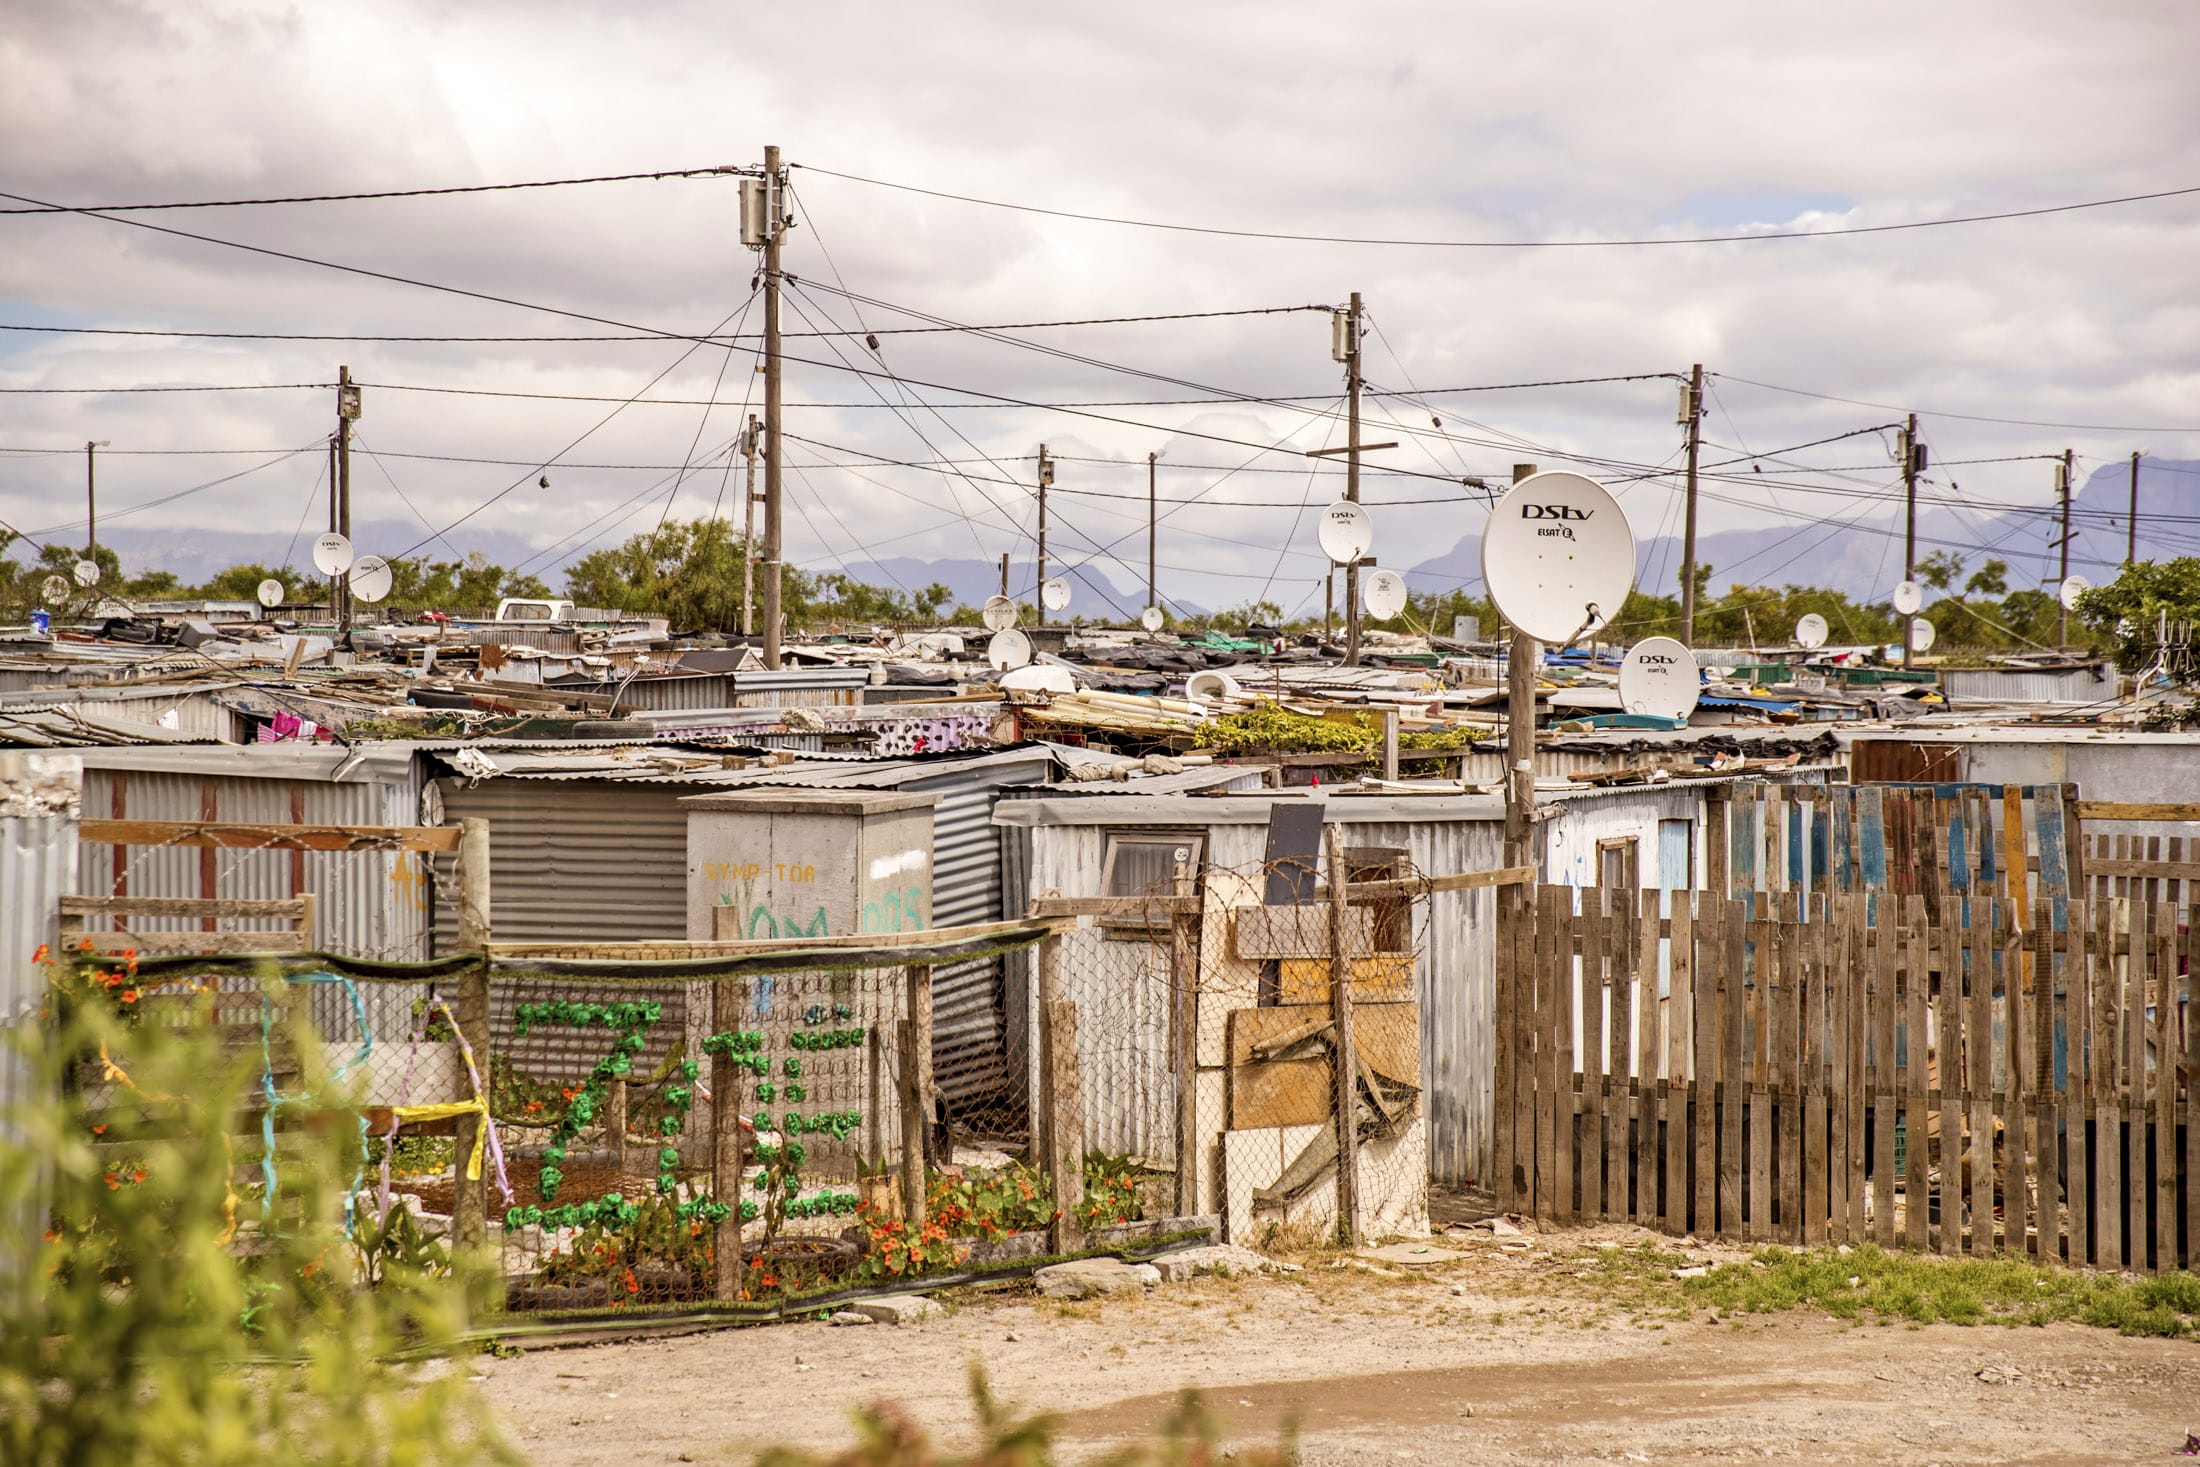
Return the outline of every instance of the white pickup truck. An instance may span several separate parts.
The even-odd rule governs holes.
[[[543,599],[505,598],[499,601],[494,620],[500,623],[523,622],[569,622],[574,620],[574,602],[564,599]]]

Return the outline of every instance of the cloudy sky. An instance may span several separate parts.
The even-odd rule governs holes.
[[[2017,210],[2200,186],[2200,112],[2190,92],[2200,13],[2180,4],[1573,5],[807,6],[476,4],[20,3],[0,16],[0,190],[49,203],[100,205],[407,189],[756,164],[772,142],[797,166],[789,332],[878,331],[882,350],[830,334],[789,340],[789,558],[818,571],[895,557],[1031,562],[1037,447],[1060,456],[1051,548],[1083,569],[1080,608],[1143,600],[1146,454],[1160,452],[1162,593],[1217,606],[1259,596],[1319,608],[1312,512],[1341,485],[1299,454],[1343,439],[1327,316],[1307,311],[1002,332],[892,334],[922,324],[988,325],[1368,302],[1369,437],[1401,440],[1366,483],[1384,564],[1416,565],[1480,529],[1483,499],[1459,479],[1582,460],[1615,479],[1679,465],[1672,373],[1711,370],[1706,456],[1767,470],[1705,502],[1707,528],[1779,527],[1786,549],[1720,573],[1737,580],[1887,526],[1895,475],[1883,435],[1780,451],[1919,411],[1935,455],[1943,469],[1931,492],[1978,514],[2052,497],[2050,454],[2075,448],[2081,478],[2132,453],[2200,460],[2200,195],[1959,227],[1750,243],[1515,249],[1299,242],[1090,222],[892,190],[838,174],[1059,211],[1237,231],[1414,240],[1566,243],[1808,231]],[[727,445],[762,393],[748,342],[249,340],[0,330],[0,519],[43,539],[82,540],[84,441],[98,439],[101,524],[132,566],[295,558],[324,517],[328,387],[341,363],[367,385],[353,515],[365,551],[482,551],[544,571],[673,516],[740,511]],[[569,336],[659,332],[757,331],[734,180],[716,176],[431,198],[134,213],[122,218],[524,303],[499,304],[78,215],[0,215],[0,320],[10,325],[332,336]],[[1623,502],[1643,539],[1674,530],[1675,478],[1629,478]],[[1651,379],[1464,393],[1458,387],[1642,374]],[[111,389],[254,384],[267,391],[124,392]]]

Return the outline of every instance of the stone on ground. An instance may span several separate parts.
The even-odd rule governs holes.
[[[1203,1275],[1246,1275],[1264,1272],[1295,1272],[1299,1266],[1266,1257],[1250,1249],[1234,1245],[1212,1245],[1182,1250],[1153,1259],[1152,1265],[1165,1283],[1178,1283]]]
[[[832,1326],[866,1326],[875,1322],[870,1316],[853,1310],[842,1310],[832,1314],[828,1321]]]
[[[1094,1258],[1055,1264],[1039,1270],[1034,1274],[1034,1282],[1044,1297],[1075,1300],[1104,1294],[1135,1293],[1159,1285],[1163,1276],[1151,1264],[1128,1265],[1115,1258]]]
[[[1359,1250],[1356,1256],[1369,1261],[1393,1265],[1416,1266],[1428,1266],[1459,1261],[1467,1256],[1456,1251],[1421,1242],[1402,1241]]]
[[[914,1295],[895,1295],[856,1301],[850,1304],[846,1312],[858,1314],[873,1322],[897,1325],[919,1321],[940,1313],[939,1305],[927,1297]]]

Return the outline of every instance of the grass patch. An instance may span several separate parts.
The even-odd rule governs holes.
[[[1761,1249],[1749,1263],[1718,1265],[1702,1276],[1672,1282],[1689,1305],[1730,1314],[1766,1314],[1807,1308],[1850,1321],[2022,1325],[2074,1321],[2131,1335],[2167,1338],[2200,1338],[2200,1277],[2182,1272],[2136,1281],[2109,1274],[2040,1266],[2019,1258],[1944,1260],[1887,1252],[1868,1244],[1841,1255],[1833,1250]]]

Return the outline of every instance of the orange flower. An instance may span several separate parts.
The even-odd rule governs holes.
[[[131,1179],[135,1183],[142,1183],[146,1180],[147,1172],[142,1168],[138,1168],[133,1171]]]
[[[121,1001],[125,1004],[133,1004],[139,999],[139,992],[134,988],[127,988],[121,992]]]
[[[108,1128],[106,1123],[96,1123],[91,1128],[94,1135],[104,1135]]]
[[[79,944],[79,951],[91,951],[94,945],[92,939],[88,936],[81,938]]]
[[[50,958],[50,945],[41,943],[33,955],[33,963],[44,963]]]

